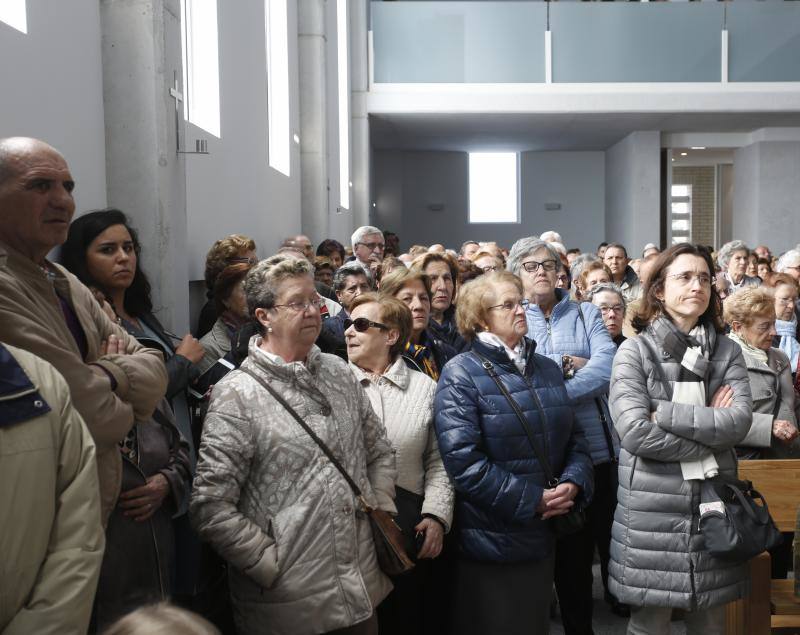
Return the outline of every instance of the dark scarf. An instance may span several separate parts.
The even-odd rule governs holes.
[[[662,316],[653,321],[650,327],[656,339],[667,353],[681,364],[678,382],[703,382],[707,377],[710,367],[710,340],[708,326],[700,323],[688,334],[684,333],[674,325],[672,321]],[[700,347],[700,352],[696,351],[691,347]]]

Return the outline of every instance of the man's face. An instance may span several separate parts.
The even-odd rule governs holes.
[[[298,235],[295,239],[296,247],[301,250],[305,258],[309,260],[313,265],[314,256],[313,245],[308,237],[304,235]]]
[[[616,247],[610,247],[606,249],[603,261],[611,271],[613,276],[617,277],[623,275],[628,263],[628,260],[624,250]]]
[[[754,249],[755,254],[760,258],[771,260],[771,254],[769,250],[766,246],[761,245]]]
[[[385,246],[385,242],[382,233],[370,234],[363,237],[361,241],[354,246],[354,255],[361,263],[381,262],[383,258]]]
[[[66,162],[57,152],[46,146],[35,146],[11,160],[12,176],[0,185],[0,239],[39,264],[51,249],[65,242],[70,222],[76,208],[72,194],[74,183]]]
[[[800,283],[800,259],[793,261],[784,266],[784,272],[792,277]]]

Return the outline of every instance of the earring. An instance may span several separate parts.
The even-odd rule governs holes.
[[[273,332],[273,328],[270,326],[268,326],[267,329],[266,328],[268,334]]]

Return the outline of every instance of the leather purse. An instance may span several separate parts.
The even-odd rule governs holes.
[[[545,450],[541,449],[536,441],[530,424],[516,401],[502,382],[491,362],[473,350],[472,352],[479,358],[483,367],[494,381],[511,406],[523,428],[545,474],[546,488],[554,488],[560,483],[559,479],[554,476],[547,454],[547,438],[546,434],[547,422],[547,417],[539,398],[533,389],[529,390],[542,420],[543,436]],[[586,519],[584,510],[575,505],[568,513],[550,518],[551,527],[558,537],[576,534],[584,527]]]
[[[760,493],[752,487],[753,483],[726,476],[719,476],[703,481],[701,485],[698,527],[704,539],[706,549],[711,555],[734,562],[745,562],[762,552],[771,550],[782,542],[782,536],[770,515],[766,501]]]
[[[345,479],[369,520],[373,537],[378,563],[382,571],[390,576],[396,576],[407,572],[414,568],[415,564],[409,557],[405,550],[403,532],[397,524],[387,512],[373,507],[366,501],[360,489],[328,447],[282,396],[262,378],[246,368],[240,368],[266,389],[287,411],[299,424],[312,439]]]

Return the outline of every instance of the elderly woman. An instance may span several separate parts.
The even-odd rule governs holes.
[[[610,396],[613,419],[621,441],[618,502],[612,534],[609,588],[620,600],[632,606],[628,634],[668,633],[673,608],[684,609],[688,634],[723,633],[726,603],[744,596],[748,588],[748,564],[736,564],[711,556],[705,549],[703,537],[697,530],[699,481],[716,474],[736,477],[735,447],[747,436],[752,415],[752,402],[747,372],[740,347],[723,335],[719,300],[713,285],[713,262],[705,249],[686,243],[672,246],[657,258],[645,285],[642,307],[633,324],[640,335],[623,343],[614,359]]]
[[[746,288],[734,293],[724,303],[724,319],[731,327],[730,338],[741,347],[748,370],[753,401],[753,421],[748,435],[741,443],[740,458],[759,459],[800,458],[799,448],[793,442],[798,436],[795,414],[795,398],[789,360],[784,352],[772,346],[775,331],[776,309],[774,296],[769,290],[761,288]]]
[[[382,280],[381,291],[402,301],[410,309],[412,317],[412,327],[408,340],[405,344],[403,356],[410,368],[421,371],[437,382],[445,364],[457,354],[456,350],[444,340],[432,333],[428,328],[431,312],[432,293],[430,279],[427,275],[417,270],[396,270]]]
[[[723,245],[720,249],[717,255],[717,261],[725,277],[729,281],[730,293],[734,293],[741,288],[759,286],[761,282],[759,278],[748,276],[746,273],[749,262],[750,251],[746,244],[740,240],[733,240]]]
[[[481,250],[472,255],[472,263],[484,272],[497,271],[504,269],[504,263],[500,257],[482,248]]]
[[[456,259],[446,254],[428,253],[414,262],[414,268],[427,275],[430,281],[432,294],[431,305],[431,313],[428,328],[433,336],[446,342],[459,352],[465,350],[466,342],[458,332],[455,322],[455,300],[459,275],[459,267]]]
[[[789,358],[791,374],[796,378],[800,357],[800,348],[798,322],[796,310],[798,298],[798,286],[796,282],[790,275],[781,273],[774,273],[767,276],[765,283],[773,289],[776,318],[775,328],[776,334],[771,346],[781,349]]]
[[[556,553],[555,580],[565,631],[569,633],[590,632],[593,608],[592,591],[592,567],[595,545],[599,550],[605,574],[616,496],[616,467],[617,449],[611,431],[611,421],[605,400],[608,390],[612,362],[616,348],[603,322],[599,309],[588,302],[578,303],[571,301],[567,293],[555,287],[558,255],[549,243],[531,237],[518,240],[512,248],[508,264],[510,271],[520,276],[527,305],[525,313],[530,337],[536,342],[537,352],[551,358],[563,371],[567,393],[575,412],[576,425],[585,433],[594,465],[595,497],[586,510],[588,522],[581,532],[561,538]],[[605,597],[616,612],[626,612],[611,595]]]
[[[357,298],[351,305],[345,334],[351,370],[365,390],[376,413],[383,423],[395,453],[397,468],[396,494],[397,522],[409,538],[417,537],[417,544],[408,551],[417,558],[417,567],[410,573],[392,580],[396,588],[378,608],[380,632],[384,634],[396,633],[405,635],[426,632],[425,607],[442,601],[442,591],[432,587],[428,561],[440,555],[444,535],[452,521],[453,489],[442,463],[433,426],[433,405],[436,383],[425,375],[408,369],[400,355],[411,331],[411,314],[407,306],[390,295],[367,293]]]
[[[350,261],[338,269],[333,278],[333,289],[342,308],[335,316],[322,320],[322,333],[328,336],[330,344],[329,351],[338,355],[345,350],[345,326],[349,317],[349,308],[352,302],[361,295],[372,290],[371,279],[368,273],[361,265]]]
[[[626,339],[622,332],[626,314],[626,302],[620,288],[616,284],[609,283],[600,283],[592,287],[587,294],[587,300],[597,307],[600,311],[602,319],[615,345],[619,347]]]
[[[610,269],[602,261],[597,260],[585,263],[575,281],[576,293],[577,299],[586,301],[586,296],[595,285],[603,283],[612,283],[612,275]]]
[[[190,511],[195,529],[229,563],[229,582],[238,632],[297,635],[332,632],[377,634],[376,606],[390,593],[391,583],[378,567],[370,524],[348,483],[318,445],[266,386],[284,398],[330,450],[361,490],[367,503],[382,513],[394,513],[395,459],[384,428],[370,405],[368,397],[343,360],[320,352],[314,343],[321,329],[320,299],[315,290],[311,265],[304,259],[275,256],[256,265],[244,280],[248,309],[261,326],[262,334],[252,337],[247,359],[214,387],[204,429]]]
[[[456,565],[454,633],[473,634],[503,633],[509,635],[548,632],[555,543],[549,519],[585,505],[592,495],[592,470],[585,439],[575,423],[559,365],[534,352],[535,344],[525,337],[528,329],[523,303],[523,288],[519,278],[507,272],[490,272],[466,284],[461,290],[456,316],[459,329],[472,348],[456,357],[444,368],[435,399],[435,423],[443,462],[455,485],[459,560]],[[559,481],[549,484],[545,475],[549,471]],[[515,405],[521,411],[524,421],[515,415]],[[540,454],[547,459],[548,467],[537,458]],[[510,399],[500,390],[500,384],[510,394]]]

